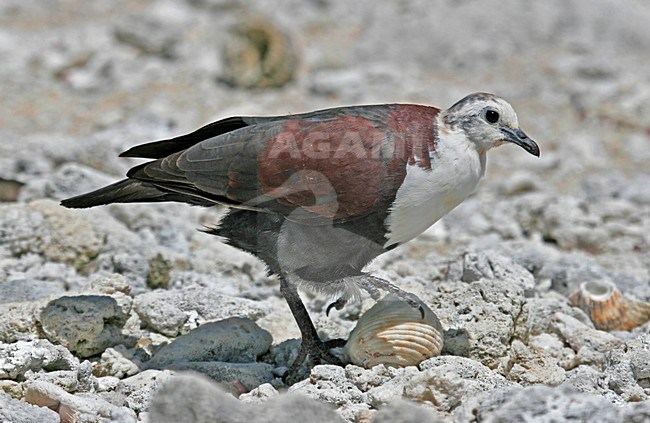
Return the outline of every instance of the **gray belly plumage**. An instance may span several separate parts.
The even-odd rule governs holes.
[[[381,243],[385,231],[382,217],[372,216],[353,222],[337,225],[332,222],[322,222],[312,225],[301,224],[276,214],[231,209],[218,226],[210,232],[226,239],[229,244],[257,256],[267,264],[271,273],[281,275],[295,274],[313,283],[330,281],[349,276],[359,275],[366,264],[385,251]]]

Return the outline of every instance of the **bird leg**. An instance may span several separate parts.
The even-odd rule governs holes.
[[[296,286],[287,281],[284,277],[280,277],[281,286],[280,287],[281,292],[288,304],[301,332],[302,339],[299,353],[288,371],[282,379],[289,382],[295,378],[302,363],[309,357],[309,363],[312,366],[325,362],[341,366],[342,361],[328,351],[330,349],[344,346],[346,341],[342,339],[335,339],[323,342],[318,335],[316,330],[306,309],[299,296]]]

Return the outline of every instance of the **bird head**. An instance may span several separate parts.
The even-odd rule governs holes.
[[[475,93],[467,96],[456,103],[444,112],[441,117],[446,129],[452,131],[463,131],[471,142],[475,143],[480,150],[484,151],[508,142],[516,144],[531,154],[539,157],[540,151],[536,143],[531,139],[520,129],[517,116],[512,106],[502,98],[488,93]]]

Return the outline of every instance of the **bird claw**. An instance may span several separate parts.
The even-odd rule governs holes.
[[[415,309],[418,309],[421,315],[421,319],[424,319],[425,315],[425,310],[421,302],[418,297],[414,294],[410,293],[405,293],[407,294],[403,297],[399,297],[401,298],[408,304]],[[396,295],[400,296],[400,293]]]
[[[338,311],[339,311],[343,308],[347,301],[347,300],[343,298],[339,298],[338,300],[328,305],[326,309],[326,316],[329,316],[329,313],[332,308],[334,308]]]

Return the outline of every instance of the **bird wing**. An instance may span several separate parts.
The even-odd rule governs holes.
[[[172,139],[160,142],[166,152],[177,150],[166,156],[131,169],[127,176],[153,185],[158,189],[233,207],[281,214],[291,220],[306,224],[337,223],[346,222],[362,217],[391,204],[406,174],[406,164],[417,159],[419,147],[433,145],[433,120],[439,109],[398,104],[331,109],[301,115],[261,118],[231,118],[223,121],[236,127],[232,130],[198,142],[197,135],[180,137],[177,145]],[[154,142],[145,148],[128,150],[150,157],[157,156]],[[216,122],[205,134],[221,131]]]

